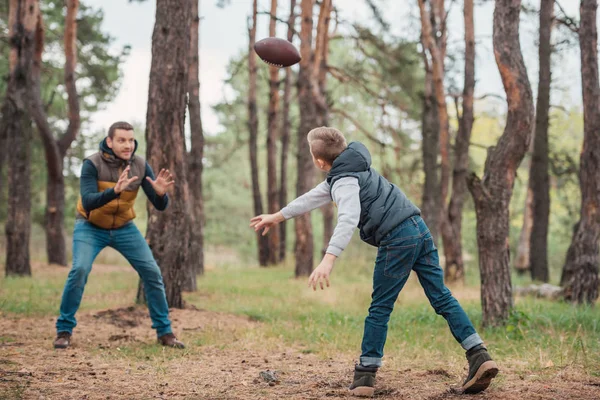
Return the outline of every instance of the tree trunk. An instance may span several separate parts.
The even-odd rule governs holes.
[[[77,15],[79,7],[79,0],[67,0],[66,5],[65,32],[64,37],[65,59],[65,69],[64,73],[65,85],[68,96],[69,125],[64,135],[56,144],[58,148],[59,157],[56,161],[58,165],[50,166],[54,173],[48,173],[45,222],[47,253],[48,263],[67,266],[66,246],[64,232],[65,185],[63,176],[64,158],[68,150],[78,134],[80,125],[80,112],[78,95],[75,82],[75,70],[77,62]]]
[[[522,226],[517,249],[517,254],[515,258],[514,267],[518,274],[522,275],[530,270],[530,248],[531,233],[533,222],[533,215],[532,211],[533,195],[531,188],[529,187],[527,192],[523,218],[523,224]]]
[[[248,107],[249,117],[248,121],[249,135],[249,146],[252,186],[253,195],[254,215],[259,215],[263,213],[263,207],[259,181],[258,152],[257,142],[258,140],[258,121],[256,93],[257,66],[256,61],[256,54],[253,48],[256,39],[257,13],[257,0],[253,0],[252,24],[249,28],[249,39],[248,56],[249,78]],[[262,236],[262,232],[257,232],[258,251],[259,265],[264,266],[268,265],[269,255],[269,247],[268,236]]]
[[[508,105],[507,121],[503,134],[494,148],[489,149],[482,181],[474,174],[469,175],[468,186],[474,198],[477,220],[477,233],[479,253],[479,264],[481,276],[481,295],[484,326],[493,326],[505,323],[512,307],[512,290],[509,263],[509,206],[517,169],[527,150],[531,138],[533,121],[533,105],[532,94],[519,42],[519,19],[521,0],[496,1],[493,26],[493,42],[495,56],[506,94]]]
[[[280,193],[279,202],[282,207],[287,204],[287,180],[288,156],[291,132],[290,107],[290,103],[292,88],[292,70],[288,67],[285,74],[283,102],[283,126],[281,138],[281,157],[280,180]],[[290,15],[288,19],[287,41],[292,42],[294,34],[295,14],[296,0],[290,0]],[[279,257],[280,261],[284,261],[286,254],[287,237],[286,230],[286,223],[285,221],[280,224],[280,248]]]
[[[422,123],[422,150],[424,178],[424,182],[421,209],[423,218],[426,222],[435,241],[438,239],[439,223],[439,210],[441,206],[439,194],[439,182],[437,161],[439,152],[439,122],[437,116],[437,108],[435,104],[435,97],[433,94],[433,77],[430,66],[424,50],[424,56],[426,64],[425,71],[425,82],[423,100]]]
[[[6,162],[6,157],[8,152],[4,151],[0,151],[0,204],[7,204],[7,199],[6,201],[5,194],[6,190],[5,187],[4,170],[4,166]],[[1,125],[0,130],[0,149],[6,149],[6,127]],[[4,220],[5,216],[5,208],[0,209],[0,220]]]
[[[41,99],[41,75],[42,53],[44,41],[44,32],[41,15],[36,34],[36,47],[28,96],[28,102],[31,114],[35,122],[44,146],[47,169],[47,179],[45,224],[47,257],[50,264],[67,265],[64,231],[65,188],[63,172],[64,158],[68,150],[78,134],[80,126],[80,114],[79,101],[75,81],[75,72],[77,61],[76,39],[77,35],[77,16],[79,5],[79,0],[67,0],[66,7],[64,44],[65,52],[65,66],[64,70],[65,88],[68,96],[67,100],[69,120],[69,124],[66,131],[59,140],[55,140]]]
[[[190,28],[190,46],[188,92],[188,105],[191,133],[191,148],[188,154],[188,179],[190,190],[190,204],[192,219],[192,226],[190,236],[190,261],[194,275],[204,275],[204,213],[203,190],[203,181],[202,177],[203,171],[204,139],[201,115],[199,71],[199,7],[198,0],[192,0],[192,22]],[[186,289],[195,289],[195,279],[192,280]]]
[[[326,95],[327,85],[327,67],[329,51],[329,30],[330,16],[332,9],[332,0],[324,0],[321,4],[317,29],[317,43],[315,47],[315,54],[319,54],[319,57],[315,56],[315,61],[313,65],[313,88],[318,90],[313,90],[317,107],[317,119],[316,126],[329,126],[329,106]],[[323,219],[323,226],[322,255],[325,255],[328,246],[334,230],[334,207],[332,202],[321,207]],[[327,175],[323,174],[323,181]],[[316,76],[316,83],[314,78]]]
[[[278,115],[279,113],[279,68],[274,66],[269,66],[269,83],[270,91],[269,96],[268,119],[267,144],[267,181],[268,213],[273,214],[280,210],[277,175],[277,140],[279,133]],[[278,263],[279,259],[280,241],[280,231],[277,229],[273,229],[268,236],[269,245],[268,258],[268,264],[274,265]],[[269,32],[270,37],[276,37],[276,21],[275,17],[277,13],[277,0],[271,0]]]
[[[425,6],[425,0],[419,0],[419,4],[423,34],[430,57],[433,80],[433,86],[437,108],[437,113],[439,124],[439,142],[441,159],[440,172],[440,185],[438,195],[441,206],[438,210],[440,217],[439,222],[446,261],[446,275],[455,280],[459,278],[456,262],[461,256],[456,255],[458,243],[450,221],[448,207],[446,200],[448,195],[450,179],[449,136],[449,121],[444,84],[444,59],[445,53],[443,47],[436,39],[439,31],[433,30],[431,20],[439,21],[440,25],[445,23],[445,13],[443,0],[439,0],[431,3],[431,17]]]
[[[544,282],[549,282],[549,272],[547,254],[547,242],[550,206],[549,160],[548,137],[550,98],[551,72],[551,37],[553,17],[554,0],[541,0],[540,19],[539,64],[539,80],[536,113],[533,153],[530,171],[529,185],[532,191],[533,198],[532,207],[532,227],[530,241],[530,266],[532,279]]]
[[[434,240],[437,241],[442,221],[445,217],[443,211],[444,204],[440,195],[441,186],[440,175],[440,166],[438,166],[438,156],[440,152],[440,121],[434,75],[434,62],[428,54],[431,38],[435,39],[434,45],[440,50],[438,60],[441,64],[443,73],[446,50],[446,32],[443,14],[445,16],[444,0],[436,0],[430,4],[433,12],[427,13],[430,30],[430,35],[425,34],[425,26],[421,25],[421,43],[423,47],[423,57],[425,69],[425,79],[422,122],[422,137],[423,166],[425,178],[422,201],[422,214],[429,227]]]
[[[152,53],[146,125],[147,160],[155,169],[166,168],[173,174],[175,182],[171,195],[169,207],[165,212],[159,212],[148,204],[148,228],[146,237],[156,259],[161,268],[169,306],[179,308],[184,306],[182,294],[186,268],[189,264],[190,219],[189,194],[186,170],[184,135],[185,116],[188,79],[188,62],[190,43],[191,6],[188,1],[183,4],[175,0],[157,0],[156,17],[152,40]]]
[[[462,253],[462,215],[465,198],[468,191],[466,182],[469,163],[469,146],[474,117],[473,109],[475,80],[475,46],[473,0],[465,0],[464,5],[465,49],[465,60],[464,85],[462,99],[462,114],[459,120],[459,126],[455,146],[455,155],[452,185],[452,193],[448,208],[448,224],[453,240],[444,241],[444,251],[446,260],[445,277],[447,282],[464,281],[464,263]]]
[[[300,112],[300,123],[297,138],[297,176],[296,195],[299,196],[309,191],[314,186],[315,169],[312,160],[306,135],[314,126],[317,114],[313,95],[312,62],[312,40],[313,18],[312,14],[313,0],[301,0],[301,29],[300,36],[301,42],[300,49],[301,57],[298,84],[298,96]],[[295,230],[296,234],[295,255],[296,264],[295,269],[295,277],[309,276],[313,269],[313,256],[314,248],[312,226],[309,213],[295,218]]]
[[[568,252],[561,280],[561,284],[564,288],[565,299],[574,303],[594,304],[598,297],[599,281],[600,200],[600,90],[598,78],[597,31],[596,21],[597,0],[582,0],[580,4],[580,11],[581,21],[579,31],[579,37],[581,57],[582,88],[584,111],[584,139],[580,165],[581,207],[581,214],[579,222],[575,225],[574,234]]]
[[[30,181],[30,168],[32,127],[28,99],[34,73],[36,56],[41,53],[41,19],[38,0],[10,0],[9,5],[9,15],[8,19],[10,51],[9,60],[9,73],[7,91],[2,110],[2,123],[6,139],[6,148],[10,149],[7,159],[8,165],[8,210],[5,228],[6,240],[6,252],[5,275],[31,275],[29,245],[31,224],[30,211],[31,206]]]

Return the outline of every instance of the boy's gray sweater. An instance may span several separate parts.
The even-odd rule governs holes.
[[[349,242],[356,227],[360,228],[361,239],[371,245],[378,246],[385,236],[406,219],[416,215],[420,215],[420,211],[406,196],[399,188],[390,183],[372,168],[370,155],[365,146],[358,142],[353,142],[335,160],[326,180],[310,191],[293,201],[280,211],[286,219],[298,216],[320,207],[332,200],[338,205],[338,222],[326,252],[339,256]]]

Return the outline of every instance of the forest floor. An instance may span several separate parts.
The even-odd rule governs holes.
[[[286,291],[305,290],[305,283],[285,278],[278,291],[272,285],[289,271],[266,272],[255,268],[232,280],[234,270],[210,280],[211,271],[199,283],[199,291],[186,297],[187,309],[170,311],[176,335],[188,345],[184,350],[165,348],[157,344],[146,309],[141,306],[131,306],[136,284],[135,274],[125,266],[95,265],[86,293],[71,347],[65,350],[53,350],[55,313],[68,269],[36,263],[33,271],[38,281],[0,280],[0,399],[341,399],[350,398],[347,388],[351,381],[364,315],[355,316],[343,306],[349,300],[338,292],[307,300],[299,295],[297,304],[288,310],[277,311]],[[541,338],[535,344],[526,338],[489,331],[490,343],[496,350],[500,373],[486,392],[478,395],[460,395],[456,390],[467,372],[464,355],[453,341],[443,321],[429,322],[429,314],[441,321],[431,310],[426,313],[412,320],[412,337],[409,329],[390,331],[385,364],[379,373],[375,398],[384,399],[600,399],[600,373],[596,327],[586,327],[587,318],[595,319],[598,313],[582,315],[575,332],[553,325],[549,339],[563,343],[557,352],[545,347]],[[531,323],[516,327],[530,337],[537,327]],[[432,331],[429,339],[421,342],[419,324]],[[357,282],[338,282],[349,295]],[[468,304],[474,292],[466,289],[460,299]],[[247,273],[257,277],[274,274],[273,280],[248,279]],[[229,290],[218,290],[228,280],[233,282]],[[579,345],[569,345],[577,336]],[[438,344],[434,336],[445,336]],[[129,282],[120,288],[117,282]]]

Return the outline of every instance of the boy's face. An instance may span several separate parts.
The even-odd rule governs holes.
[[[130,160],[132,155],[135,148],[134,130],[116,129],[114,132],[114,138],[107,137],[107,143],[108,147],[112,149],[115,155],[119,158],[123,160]]]

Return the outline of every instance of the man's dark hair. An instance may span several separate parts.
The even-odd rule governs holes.
[[[130,131],[133,131],[134,129],[132,125],[127,122],[122,121],[118,121],[118,122],[113,123],[110,127],[108,131],[108,135],[112,140],[114,137],[115,132],[118,128],[119,129]]]

